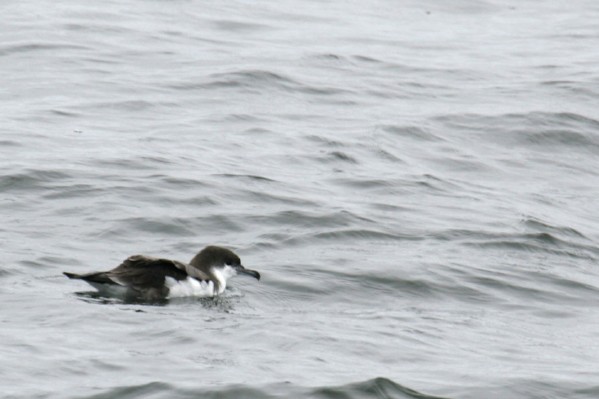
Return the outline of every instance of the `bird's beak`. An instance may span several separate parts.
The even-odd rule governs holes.
[[[257,279],[258,280],[260,280],[260,276],[261,277],[259,272],[253,270],[247,269],[241,265],[240,264],[237,268],[237,273],[239,274],[243,274],[248,275]]]

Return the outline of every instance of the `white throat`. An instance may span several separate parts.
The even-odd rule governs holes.
[[[215,278],[218,280],[219,284],[218,295],[225,291],[227,280],[236,275],[237,273],[236,269],[228,265],[223,266],[225,267],[213,267],[211,271]]]

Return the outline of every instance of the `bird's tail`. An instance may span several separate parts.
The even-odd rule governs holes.
[[[106,272],[95,272],[83,274],[79,274],[67,272],[63,272],[64,275],[71,279],[76,279],[83,280],[87,282],[105,284],[118,284],[110,278]]]

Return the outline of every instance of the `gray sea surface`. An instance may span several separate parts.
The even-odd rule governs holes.
[[[0,3],[0,398],[355,398],[535,398],[599,398],[599,2],[592,0],[567,2],[522,0],[283,1],[108,0],[103,2],[26,0]],[[128,256],[139,253],[187,261],[206,244],[224,245],[239,254],[246,267],[260,271],[262,281],[236,277],[223,296],[213,299],[179,299],[160,304],[130,302],[98,295],[82,282],[65,279],[63,270],[78,273],[111,269]]]

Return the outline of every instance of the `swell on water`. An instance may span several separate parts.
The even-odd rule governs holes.
[[[234,398],[257,399],[278,398],[282,397],[291,398],[347,399],[443,399],[442,397],[432,396],[418,392],[386,378],[376,378],[340,386],[331,386],[312,388],[299,387],[288,383],[282,383],[261,388],[255,388],[243,385],[233,385],[222,388],[210,389],[198,389],[178,388],[164,382],[153,382],[139,385],[116,387],[102,393],[79,397],[79,399],[128,399],[152,397],[154,399],[166,398],[173,399],[187,399],[196,398],[217,399]]]

